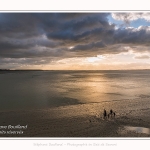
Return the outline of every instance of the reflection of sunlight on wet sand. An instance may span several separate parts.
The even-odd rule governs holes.
[[[87,79],[88,81],[86,84],[86,93],[85,93],[86,95],[90,94],[89,97],[89,101],[100,102],[103,98],[105,101],[106,97],[105,99],[105,94],[103,93],[107,93],[108,87],[106,83],[104,78],[100,76],[99,77],[95,77],[95,78],[90,77]],[[83,84],[85,84],[84,82]]]
[[[82,90],[81,93],[80,98],[81,96],[81,95],[85,98],[87,99],[85,101],[89,103],[94,103],[90,105],[86,105],[87,113],[92,115],[96,115],[98,118],[102,118],[103,114],[102,116],[104,108],[110,108],[108,109],[107,110],[107,111],[111,108],[110,107],[108,103],[101,103],[103,104],[98,106],[100,107],[95,107],[95,101],[97,104],[97,102],[99,103],[108,99],[107,98],[106,96],[109,96],[104,94],[104,93],[108,93],[108,86],[106,82],[106,78],[102,76],[94,76],[96,77],[91,76],[93,77],[88,77],[85,79],[86,81],[82,83],[82,87],[84,87],[84,93]]]

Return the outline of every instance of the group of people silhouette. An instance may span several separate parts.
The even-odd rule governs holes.
[[[108,120],[111,116],[111,118],[116,116],[115,112],[111,109],[109,113],[107,115],[107,112],[104,108],[104,112],[103,115],[104,119],[108,118]]]

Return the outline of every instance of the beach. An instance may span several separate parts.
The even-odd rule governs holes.
[[[23,132],[23,134],[1,134],[0,137],[103,137],[150,137],[149,128],[150,130],[150,116],[149,118],[150,110],[150,99],[135,99],[134,101],[129,100],[125,100],[122,102],[118,101],[98,103],[85,104],[69,105],[46,109],[41,109],[13,111],[1,111],[0,114],[1,126],[6,126],[10,125],[14,126],[18,125],[23,126],[27,125],[27,129],[21,129]],[[103,110],[104,106],[106,110],[112,109],[116,112],[116,116],[108,119],[103,119]],[[11,129],[11,131],[19,131],[19,129]]]
[[[5,71],[0,74],[0,137],[103,137],[150,137],[150,97],[149,93],[150,89],[150,80],[149,76],[150,70],[129,70],[127,71]],[[105,119],[103,117],[104,108],[109,113],[112,108],[116,115]]]

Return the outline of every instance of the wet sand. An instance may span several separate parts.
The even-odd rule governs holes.
[[[150,99],[146,98],[144,99],[140,99],[128,100],[114,101],[110,102],[94,103],[85,104],[69,105],[52,108],[39,109],[35,109],[10,111],[0,111],[0,126],[6,126],[10,125],[14,126],[18,125],[23,126],[27,125],[27,129],[20,129],[24,132],[21,134],[0,134],[0,137],[103,137],[150,137],[149,132],[136,132],[138,131],[129,130],[125,127],[140,127],[147,128],[147,131],[149,131],[150,127],[150,116],[149,118],[150,110]],[[108,111],[112,108],[116,113],[116,117],[109,118],[103,120],[103,111],[104,107]],[[9,131],[21,131],[18,129],[9,129]],[[4,129],[0,129],[2,131],[7,131]]]

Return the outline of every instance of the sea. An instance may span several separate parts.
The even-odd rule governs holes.
[[[76,71],[69,70],[69,71],[64,70],[58,71],[32,71],[0,71],[0,110],[33,109],[60,107],[64,106],[73,105],[95,103],[109,102],[114,101],[131,100],[140,99],[150,98],[150,70],[98,70],[90,71],[92,70]]]

